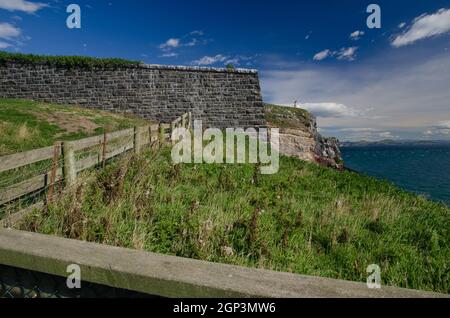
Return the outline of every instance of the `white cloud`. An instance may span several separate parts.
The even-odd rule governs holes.
[[[439,135],[443,136],[450,135],[450,120],[443,120],[445,121],[441,121],[434,125],[429,130],[424,133],[425,134],[429,136],[434,135]]]
[[[236,58],[232,58],[226,61],[224,64],[231,64],[236,65],[234,64],[239,64],[240,61],[239,58],[235,57]]]
[[[343,128],[339,129],[339,131],[344,132],[377,132],[378,130],[373,128],[355,127],[351,128]]]
[[[192,47],[198,44],[200,42],[195,38],[194,38],[188,42],[184,44],[184,46],[191,47]]]
[[[160,56],[161,57],[167,58],[176,57],[178,56],[178,54],[174,52],[167,52],[169,53],[165,53]]]
[[[8,43],[0,41],[0,49],[4,49],[9,47],[12,46]]]
[[[406,26],[406,22],[402,22],[398,25],[398,29],[399,28],[401,29]]]
[[[314,55],[313,60],[318,61],[324,60],[325,59],[329,57],[335,56],[338,60],[344,60],[351,61],[355,60],[356,54],[357,49],[358,51],[358,47],[349,47],[345,48],[345,47],[337,51],[332,51],[328,49],[326,49]]]
[[[218,54],[214,56],[205,56],[197,60],[193,60],[191,64],[200,66],[203,65],[203,66],[216,64],[220,63],[224,65],[229,64],[238,65],[244,63],[248,66],[251,66],[254,60],[258,55],[251,56],[239,55],[234,56],[234,57],[221,54]]]
[[[399,47],[409,45],[419,40],[425,39],[431,37],[444,34],[450,31],[450,9],[439,9],[436,13],[432,14],[424,14],[414,19],[411,25],[406,32],[397,36],[392,40],[391,44],[395,47]]]
[[[355,40],[359,40],[365,33],[364,31],[360,31],[359,30],[352,32],[350,35],[350,39]]]
[[[371,128],[343,128],[341,129],[337,129],[338,132],[344,133],[345,137],[341,140],[354,141],[358,141],[362,140],[369,141],[377,141],[389,139],[390,140],[399,139],[399,136],[395,135],[390,131],[382,130]]]
[[[444,120],[446,121],[442,121],[438,122],[436,126],[435,127],[439,129],[450,129],[450,120]]]
[[[179,52],[173,52],[185,47],[193,47],[199,45],[204,45],[208,44],[210,40],[203,38],[204,32],[199,30],[195,30],[184,35],[179,38],[170,38],[165,42],[159,45],[159,49],[164,53],[160,56],[165,58],[170,57],[174,57],[179,56]]]
[[[176,48],[180,45],[180,39],[174,38],[170,38],[164,43],[159,46],[161,50],[167,50],[171,49]]]
[[[21,32],[22,31],[18,28],[8,23],[0,23],[0,38],[5,39],[9,39],[14,38],[20,36]]]
[[[191,35],[203,36],[204,34],[204,32],[200,30],[195,30],[189,33]]]
[[[5,9],[11,11],[22,11],[28,13],[33,13],[37,11],[42,8],[47,7],[47,4],[22,0],[0,0],[0,9]]]
[[[257,53],[256,55],[249,56],[243,55],[237,55],[233,57],[228,57],[228,58],[224,63],[224,64],[228,64],[239,65],[244,64],[247,66],[251,66],[256,58],[258,57]]]
[[[349,128],[368,127],[382,131],[389,131],[406,138],[423,138],[423,132],[436,125],[445,130],[444,122],[448,121],[450,93],[448,86],[450,82],[450,55],[444,53],[422,58],[410,53],[406,55],[400,50],[391,50],[388,55],[380,53],[357,64],[340,64],[334,65],[310,63],[296,63],[274,59],[271,68],[260,71],[262,91],[265,102],[284,105],[291,105],[295,99],[303,103],[320,103],[324,101],[345,105],[350,111],[351,116],[343,116],[343,112],[337,112],[337,117],[318,117],[318,125],[343,140],[351,133],[338,131],[337,128]],[[354,132],[354,136],[362,133]],[[442,137],[450,137],[448,134]]]
[[[321,51],[314,55],[313,59],[317,61],[319,61],[323,60],[328,57],[332,55],[332,52],[328,49]]]
[[[380,138],[387,139],[397,139],[398,137],[399,136],[394,136],[391,132],[387,131],[386,132],[382,132],[378,133],[378,135]]]
[[[323,102],[319,103],[301,103],[299,107],[306,109],[316,116],[321,117],[335,117],[333,118],[342,117],[353,117],[358,116],[358,112],[351,108],[343,104],[336,103],[332,102]]]
[[[347,48],[342,48],[340,51],[336,52],[337,59],[342,60],[353,61],[355,58],[358,47],[349,47]]]
[[[201,58],[198,60],[193,61],[192,64],[197,65],[210,65],[225,61],[230,58],[221,54],[217,54],[219,55],[211,56],[205,56]]]

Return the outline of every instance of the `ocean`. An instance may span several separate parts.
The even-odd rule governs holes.
[[[387,179],[405,190],[423,195],[432,200],[443,202],[450,206],[450,145],[410,145],[406,146],[366,146],[342,147],[342,154],[346,167],[359,172],[381,179]]]

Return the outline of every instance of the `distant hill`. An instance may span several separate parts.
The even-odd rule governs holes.
[[[379,141],[366,141],[348,142],[350,141],[341,142],[340,145],[342,147],[366,147],[389,146],[439,146],[443,145],[450,146],[450,140],[393,140],[383,140]]]

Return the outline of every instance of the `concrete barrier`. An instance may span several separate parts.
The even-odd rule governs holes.
[[[81,268],[81,280],[84,281],[166,297],[286,297],[293,298],[326,297],[448,297],[448,295],[390,287],[383,287],[379,289],[370,289],[363,283],[307,276],[214,263],[109,246],[98,244],[9,229],[0,229],[0,264],[61,276],[67,276],[66,269],[69,264],[78,264]]]

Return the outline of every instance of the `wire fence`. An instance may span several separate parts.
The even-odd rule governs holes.
[[[133,128],[68,142],[56,142],[54,146],[11,155],[0,158],[0,226],[5,225],[5,219],[33,205],[41,202],[45,204],[52,200],[53,196],[61,192],[63,188],[75,183],[77,174],[87,169],[103,167],[110,161],[119,156],[131,151],[139,152],[146,147],[156,150],[163,144],[170,141],[170,132],[175,128],[180,127],[191,128],[191,113],[187,113],[168,124],[162,124]]]
[[[140,152],[143,148],[148,147],[156,152],[162,144],[170,141],[170,131],[176,127],[191,128],[191,114],[187,113],[170,124],[163,124],[141,127],[68,142],[58,142],[52,147],[43,148],[4,157],[0,157],[0,227],[11,227],[24,216],[38,206],[41,209],[57,195],[75,186],[77,174],[87,169],[102,168],[110,161],[130,151]],[[0,298],[145,298],[154,296],[82,281],[82,289],[69,289],[66,284],[66,278],[25,269],[2,265],[0,260]]]

